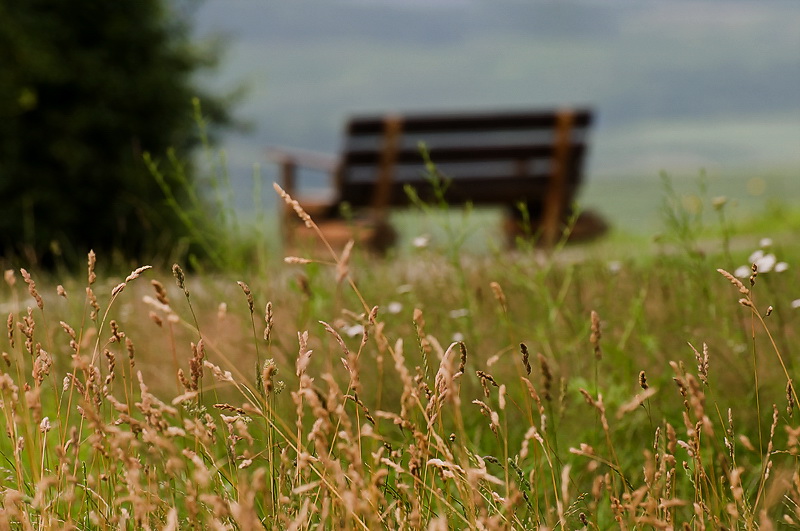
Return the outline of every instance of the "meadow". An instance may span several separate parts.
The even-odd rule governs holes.
[[[485,223],[470,212],[422,212],[438,226],[431,239],[415,239],[400,252],[379,260],[356,247],[293,250],[291,257],[265,250],[245,268],[200,273],[184,264],[141,264],[120,275],[108,258],[89,253],[86,264],[68,264],[56,273],[7,268],[0,301],[7,327],[0,341],[0,394],[5,437],[0,438],[0,529],[771,529],[800,527],[800,424],[794,419],[799,255],[790,229],[793,218],[781,210],[741,224],[727,215],[725,199],[701,199],[703,209],[666,186],[662,234],[656,242],[616,237],[580,248],[562,243],[549,253],[523,242],[512,252],[490,241],[478,253],[469,249],[474,227]]]

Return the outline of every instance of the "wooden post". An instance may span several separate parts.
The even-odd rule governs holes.
[[[565,202],[567,187],[567,180],[572,144],[571,134],[574,117],[573,111],[561,110],[556,114],[556,126],[554,144],[554,153],[550,178],[546,193],[542,217],[542,243],[547,248],[551,248],[557,243],[565,212]]]
[[[376,223],[384,223],[387,209],[391,200],[391,190],[394,176],[396,161],[402,135],[403,120],[401,116],[391,115],[385,118],[384,123],[383,143],[381,151],[378,169],[378,176],[372,202],[373,214]]]

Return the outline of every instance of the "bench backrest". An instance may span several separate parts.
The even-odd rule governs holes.
[[[522,200],[532,205],[540,204],[555,193],[562,204],[570,204],[582,178],[582,169],[587,150],[587,132],[592,120],[592,113],[584,108],[566,110],[475,114],[392,115],[373,117],[356,117],[348,122],[337,180],[341,201],[356,206],[402,206],[410,202],[403,186],[411,184],[423,199],[432,199],[432,192],[418,144],[424,141],[432,161],[443,176],[451,180],[446,195],[447,202],[513,205]]]

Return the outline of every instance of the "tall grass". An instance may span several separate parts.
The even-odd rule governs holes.
[[[139,267],[124,279],[98,278],[93,253],[83,273],[56,280],[20,269],[6,271],[3,292],[6,332],[0,340],[0,393],[5,437],[0,439],[0,528],[438,529],[457,528],[510,529],[767,529],[800,525],[799,426],[795,419],[794,354],[796,318],[791,301],[797,276],[787,242],[775,241],[770,249],[791,265],[782,273],[763,261],[741,278],[732,275],[750,252],[690,253],[700,242],[683,237],[677,251],[656,252],[651,260],[570,260],[532,250],[491,255],[442,255],[429,247],[391,261],[376,261],[352,246],[328,249],[324,260],[299,255],[248,279],[228,274],[196,276],[176,264],[172,269]],[[317,225],[284,194],[312,230]]]

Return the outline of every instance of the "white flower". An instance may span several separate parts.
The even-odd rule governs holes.
[[[740,278],[747,278],[750,276],[751,272],[751,267],[742,265],[744,266],[742,266],[738,267],[733,273],[735,277]]]
[[[401,312],[402,310],[402,305],[400,302],[394,301],[390,302],[387,306],[387,312],[390,314],[397,314]]]
[[[791,302],[791,307],[795,309],[800,308],[800,299],[796,299]]]
[[[774,254],[770,253],[762,257],[754,262],[757,266],[760,273],[766,273],[772,271],[776,264],[776,258]]]
[[[427,247],[430,242],[430,235],[422,235],[415,237],[412,241],[412,245],[417,248],[421,249]]]
[[[610,261],[607,265],[608,269],[610,273],[615,274],[619,272],[622,268],[622,263],[619,261]]]
[[[748,258],[748,263],[752,264],[756,264],[759,273],[766,273],[773,270],[777,261],[775,255],[771,253],[765,255],[764,251],[759,249],[751,254]]]
[[[764,257],[764,251],[760,249],[751,254],[748,258],[748,263],[753,264],[751,263],[755,263],[759,260]]]
[[[345,327],[343,330],[346,335],[351,338],[356,336],[363,335],[364,331],[364,326],[360,324],[356,324],[351,326]]]
[[[457,342],[463,341],[464,340],[464,336],[462,333],[458,332],[457,332],[452,335],[452,341]]]
[[[748,263],[756,265],[758,273],[766,273],[772,271],[779,273],[789,269],[789,264],[785,262],[777,262],[776,256],[772,253],[767,254],[761,249],[753,252],[748,258]],[[750,276],[751,272],[751,266],[741,266],[734,271],[734,276],[741,278],[746,278]],[[773,244],[771,238],[764,238],[760,241],[761,247],[767,247]]]
[[[469,315],[469,310],[465,308],[461,308],[461,309],[452,310],[448,314],[450,318],[455,319],[461,318],[465,317]]]

